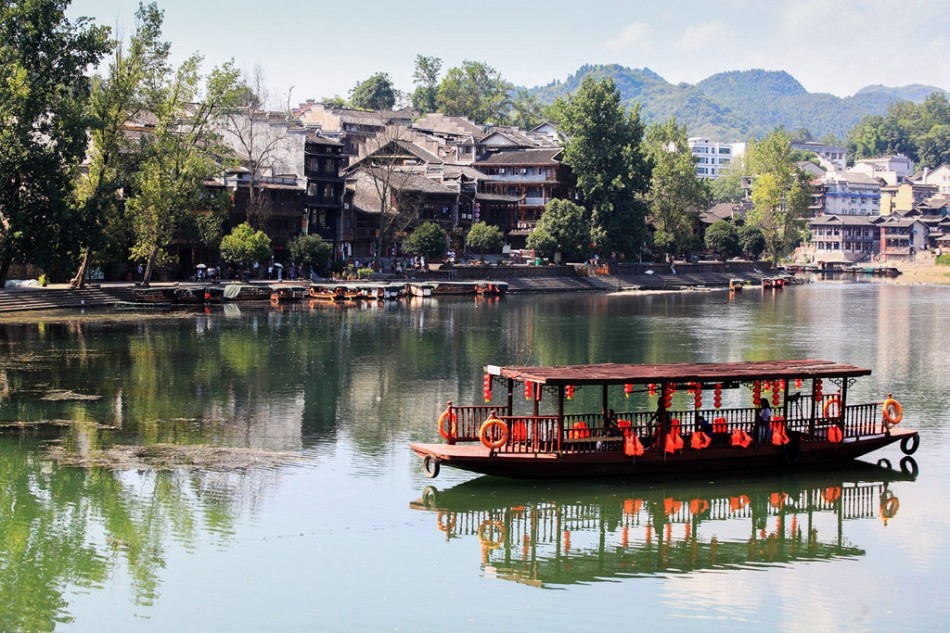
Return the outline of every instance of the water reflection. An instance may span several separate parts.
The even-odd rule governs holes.
[[[845,522],[867,520],[894,521],[900,508],[896,482],[915,478],[905,471],[861,464],[847,470],[772,479],[713,483],[707,485],[646,483],[626,485],[580,484],[562,486],[510,484],[484,477],[443,491],[429,487],[409,507],[432,514],[435,529],[444,540],[477,539],[481,549],[481,571],[486,575],[539,587],[559,586],[637,576],[760,567],[864,556],[865,550],[848,540]]]

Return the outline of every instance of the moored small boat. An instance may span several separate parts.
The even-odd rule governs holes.
[[[410,282],[408,285],[409,291],[412,296],[419,297],[431,297],[433,294],[433,285],[428,283]]]
[[[739,278],[734,278],[729,280],[729,289],[732,291],[741,291],[747,282],[743,279]]]
[[[300,286],[282,286],[272,288],[270,300],[274,303],[278,303],[300,301],[309,296],[307,288]]]
[[[506,294],[508,289],[508,283],[503,281],[479,281],[477,284],[477,290],[478,294],[486,296],[497,296]]]

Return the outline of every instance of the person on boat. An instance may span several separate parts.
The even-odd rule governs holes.
[[[697,412],[696,417],[696,428],[703,433],[708,436],[711,441],[713,438],[713,428],[711,423],[701,414]]]
[[[604,419],[604,430],[606,435],[620,435],[619,429],[617,425],[617,417],[615,412],[613,409],[609,409]]]
[[[664,401],[661,395],[658,399],[657,408],[655,412],[651,417],[650,421],[654,427],[650,442],[652,446],[659,446],[665,437],[670,432],[671,424],[671,420],[668,412],[664,406]]]
[[[755,427],[753,436],[756,442],[760,444],[767,444],[771,442],[771,426],[770,426],[772,415],[769,403],[766,398],[760,398],[759,403],[759,409],[756,415]]]

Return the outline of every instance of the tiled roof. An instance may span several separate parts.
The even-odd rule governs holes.
[[[514,165],[518,166],[523,165],[556,164],[560,164],[558,159],[563,151],[561,148],[545,148],[543,149],[521,149],[500,151],[491,155],[487,158],[475,163],[476,166]]]
[[[879,216],[871,216],[849,215],[843,214],[839,215],[835,214],[823,215],[813,218],[809,221],[809,225],[815,226],[824,225],[841,225],[862,226],[860,225],[870,226],[877,223],[874,221],[879,219]]]
[[[464,137],[474,136],[479,138],[485,135],[485,130],[480,126],[461,116],[447,116],[441,113],[430,113],[411,124],[412,128],[441,134]]]

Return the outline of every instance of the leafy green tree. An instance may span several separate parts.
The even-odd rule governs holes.
[[[513,99],[510,117],[511,124],[525,130],[529,130],[534,128],[544,122],[543,107],[537,96],[529,93],[524,89],[519,89]]]
[[[591,229],[587,213],[584,207],[568,200],[556,199],[547,203],[545,210],[534,229],[528,236],[526,243],[527,247],[538,250],[552,259],[558,251],[566,261],[584,260],[590,251]]]
[[[647,131],[644,146],[646,155],[652,164],[650,187],[646,197],[650,207],[650,219],[654,229],[654,244],[664,252],[671,254],[684,251],[693,235],[702,208],[707,204],[709,193],[705,184],[696,174],[692,153],[687,140],[686,128],[677,124],[674,118],[664,123],[651,125]]]
[[[87,104],[90,93],[90,79],[84,75],[87,68],[96,66],[112,45],[108,28],[93,26],[83,17],[71,23],[64,14],[68,0],[5,0],[0,3],[0,287],[5,280],[13,260],[44,266],[53,278],[66,277],[66,268],[74,265],[79,246],[77,239],[88,226],[77,225],[73,198],[75,170],[86,152],[88,119]]]
[[[756,226],[749,224],[744,224],[737,229],[738,244],[742,253],[753,259],[758,259],[765,248],[765,238],[761,230]]]
[[[322,236],[310,234],[312,235],[300,235],[291,240],[287,246],[293,261],[316,268],[322,268],[328,263],[332,254],[332,244],[323,240]]]
[[[345,108],[350,106],[346,99],[339,95],[336,95],[332,97],[325,97],[320,100],[326,106],[332,108]]]
[[[209,208],[204,185],[204,181],[219,174],[221,157],[230,157],[233,151],[221,142],[210,123],[213,118],[239,101],[242,92],[238,83],[239,74],[231,62],[212,71],[204,85],[200,85],[199,67],[201,58],[193,54],[172,74],[167,72],[151,90],[149,109],[156,117],[155,129],[144,141],[143,159],[133,181],[134,191],[127,203],[127,210],[131,218],[134,238],[132,258],[147,260],[143,283],[147,285],[157,264],[166,257],[165,249],[180,229],[194,221],[193,212]]]
[[[743,177],[745,173],[745,160],[741,157],[735,157],[731,164],[720,170],[719,176],[710,183],[710,191],[711,201],[716,203],[727,202],[739,203],[745,198],[745,191],[743,185]]]
[[[749,165],[753,175],[752,196],[753,207],[746,220],[760,229],[765,239],[765,248],[773,265],[801,240],[806,225],[811,193],[808,176],[796,166],[788,135],[782,129],[773,131],[764,138],[751,144],[749,152]]]
[[[737,227],[731,222],[720,220],[715,222],[707,228],[704,237],[704,242],[707,249],[716,253],[725,258],[735,257],[740,251]]]
[[[481,256],[487,251],[492,252],[500,252],[504,244],[504,238],[502,232],[495,226],[489,225],[484,222],[478,222],[472,225],[466,237],[466,245],[467,249],[473,249],[478,251]]]
[[[396,92],[388,74],[380,72],[357,84],[350,92],[350,102],[353,107],[370,110],[382,110],[394,108],[396,100]]]
[[[631,112],[625,112],[615,85],[609,77],[598,80],[587,75],[577,91],[568,98],[563,114],[562,127],[568,139],[564,150],[564,161],[572,168],[583,203],[590,213],[592,240],[599,248],[630,254],[638,252],[646,240],[645,218],[647,208],[642,196],[649,190],[650,166],[641,153],[641,146],[644,130],[637,107]]]
[[[271,240],[263,231],[253,229],[250,224],[244,222],[233,229],[231,233],[227,235],[221,240],[220,249],[222,259],[241,268],[247,268],[255,262],[259,262],[269,258],[271,251]]]
[[[133,140],[127,132],[126,125],[143,107],[143,88],[163,71],[169,51],[169,44],[160,40],[163,15],[155,3],[138,5],[136,30],[131,37],[127,49],[121,42],[115,45],[107,76],[94,78],[89,104],[90,126],[89,165],[87,171],[76,179],[76,195],[78,211],[77,223],[82,229],[83,257],[79,270],[71,283],[83,288],[87,271],[95,253],[110,247],[117,251],[125,235],[121,201],[118,192],[127,186],[137,153]]]
[[[950,124],[950,101],[944,92],[933,92],[920,105],[909,101],[892,104],[884,116],[875,115],[866,117],[851,129],[847,136],[848,149],[859,159],[887,154],[903,153],[921,166],[936,167],[946,160],[948,152],[946,148],[947,128]]]
[[[424,222],[415,229],[406,239],[403,246],[405,251],[409,254],[423,256],[429,259],[445,256],[448,240],[447,233],[435,222]]]
[[[505,124],[508,120],[511,104],[509,96],[511,85],[503,79],[499,72],[482,62],[463,61],[462,66],[449,68],[439,85],[436,97],[438,111],[451,116],[464,116],[477,123]]]
[[[412,105],[424,114],[435,111],[437,106],[437,98],[439,78],[443,62],[439,57],[416,55],[413,77],[416,87],[411,99]]]

